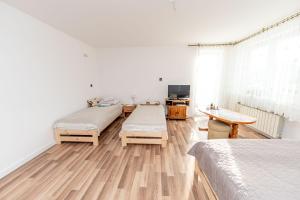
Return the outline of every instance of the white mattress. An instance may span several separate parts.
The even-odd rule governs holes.
[[[193,146],[189,153],[194,156],[201,166],[201,168],[208,178],[213,188],[220,200],[268,200],[299,199],[300,195],[300,141],[293,140],[246,140],[212,140],[205,142],[200,142]]]
[[[119,116],[120,116],[122,112],[122,108],[121,104],[116,104],[118,105],[114,105],[106,107],[93,107],[81,110],[66,117],[57,121],[54,125],[54,128],[59,128],[67,130],[98,130],[98,134],[102,131],[110,124]]]
[[[126,120],[123,124],[122,127],[122,131],[129,132],[134,132],[132,131],[141,132],[167,132],[167,128],[165,114],[164,107],[161,105],[138,105],[136,109],[133,112]]]

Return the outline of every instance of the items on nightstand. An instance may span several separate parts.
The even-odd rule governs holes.
[[[207,109],[214,110],[218,110],[220,108],[218,106],[213,103],[212,102],[208,108],[207,106]]]
[[[123,117],[125,117],[129,115],[129,114],[133,112],[136,107],[136,104],[124,104],[123,107],[122,111],[123,109]]]
[[[135,95],[131,95],[132,104],[135,105],[136,103],[137,96]]]

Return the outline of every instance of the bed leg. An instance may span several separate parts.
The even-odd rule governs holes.
[[[122,147],[126,147],[127,146],[126,137],[127,136],[123,136],[121,137]]]
[[[55,130],[55,134],[56,142],[57,144],[61,144],[60,131],[56,129]]]
[[[94,146],[98,146],[99,145],[98,137],[93,138],[93,144]],[[94,137],[94,136],[93,136]]]
[[[93,137],[92,141],[93,139],[93,144],[94,146],[98,146],[99,144],[98,136],[97,132],[95,133],[94,133],[92,137]]]
[[[167,141],[166,140],[162,140],[161,146],[163,147],[161,148],[165,148],[167,145]]]

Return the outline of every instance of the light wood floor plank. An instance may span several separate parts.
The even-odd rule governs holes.
[[[207,198],[200,180],[199,182],[194,181],[194,158],[188,155],[187,152],[193,144],[202,139],[207,137],[206,132],[198,131],[197,123],[197,119],[189,119],[185,121],[167,121],[169,135],[169,139],[167,147],[162,149],[160,145],[129,145],[125,148],[121,148],[121,142],[118,135],[124,118],[119,118],[100,135],[99,140],[99,146],[94,146],[87,143],[64,143],[61,145],[56,145],[7,176],[0,180],[0,199],[48,199],[85,199],[89,200],[98,199],[130,199],[137,200],[142,199],[177,200],[206,200]],[[243,126],[239,129],[241,138],[265,138],[252,130]]]

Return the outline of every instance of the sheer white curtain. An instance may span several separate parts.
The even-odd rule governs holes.
[[[222,95],[221,90],[221,84],[223,80],[223,75],[222,77],[223,72],[224,56],[224,48],[199,48],[197,57],[196,62],[194,76],[194,84],[195,88],[194,95],[194,103],[196,110],[201,107],[207,107],[211,103],[220,104],[220,100]]]
[[[278,114],[283,115],[291,120],[300,121],[300,18],[282,25],[240,44],[235,46],[233,56],[234,64],[226,68],[227,72],[232,75],[227,81],[231,82],[228,95],[231,102],[237,102]]]

